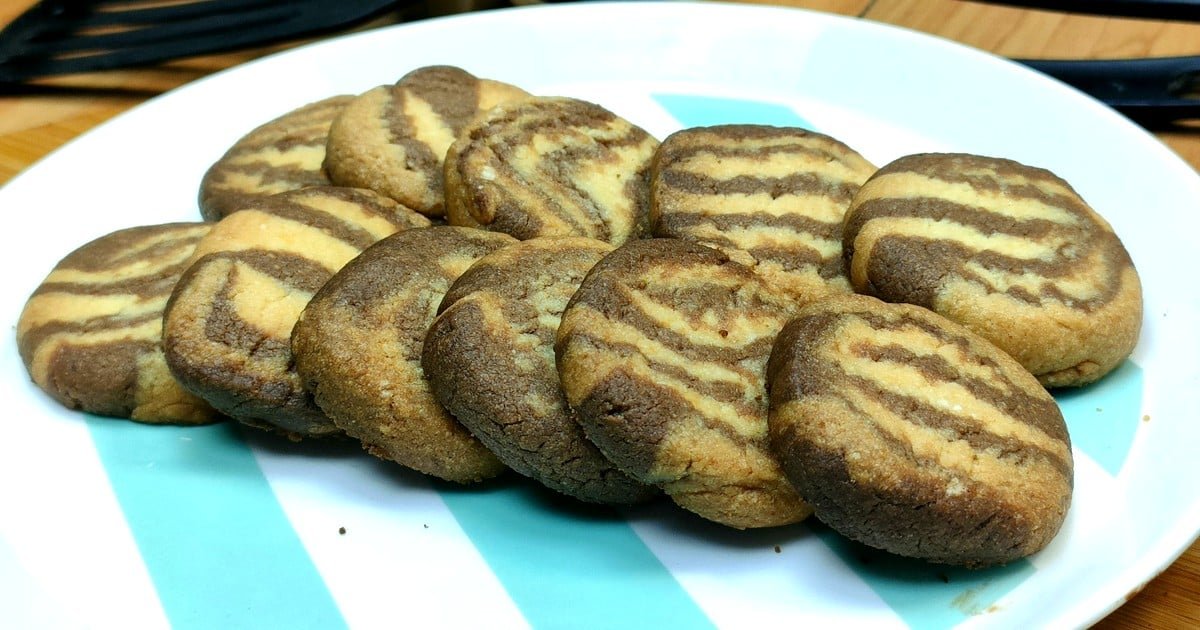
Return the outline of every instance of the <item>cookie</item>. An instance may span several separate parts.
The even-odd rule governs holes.
[[[792,482],[813,507],[816,516],[836,531],[870,546],[929,561],[975,567],[1006,563],[1042,549],[1062,526],[1071,498],[1074,477],[1071,444],[1060,410],[1037,380],[1003,351],[963,327],[925,309],[905,304],[888,304],[868,296],[843,296],[808,305],[780,333],[769,363],[771,444]]]
[[[451,224],[504,232],[522,240],[542,236],[586,236],[617,245],[641,236],[646,230],[649,164],[659,142],[649,134],[598,105],[570,98],[535,98],[494,107],[463,131],[447,152],[445,166],[447,217]]]
[[[361,442],[370,454],[448,480],[465,483],[495,476],[505,469],[502,463],[436,402],[421,368],[422,342],[450,285],[476,260],[515,241],[505,235],[448,226],[405,231],[382,241],[365,251],[330,280],[308,304],[293,332],[292,345],[298,370],[318,404],[340,428]]]
[[[1143,318],[1140,280],[1127,251],[1110,226],[1064,181],[1046,170],[1003,159],[956,154],[925,154],[903,157],[882,168],[858,192],[845,218],[844,245],[854,288],[892,302],[907,302],[928,308],[971,329],[1013,356],[1047,387],[1074,386],[1094,382],[1122,362],[1135,347]]]
[[[431,66],[417,69],[405,75],[393,86],[379,86],[355,98],[334,122],[330,131],[325,165],[333,181],[341,185],[372,189],[431,217],[444,216],[442,166],[446,151],[459,133],[477,114],[503,102],[529,96],[524,90],[501,82],[478,78],[461,69],[448,66]]]
[[[640,481],[660,486],[677,504],[705,518],[737,528],[781,525],[802,520],[811,511],[791,486],[768,448],[765,366],[774,338],[795,309],[788,299],[762,282],[753,272],[715,249],[676,239],[632,240],[599,262],[587,276],[565,310],[557,335],[557,362],[563,389],[587,436],[618,467]]]
[[[334,118],[354,97],[339,95],[306,105],[260,126],[236,142],[203,176],[199,193],[200,214],[207,220],[216,221],[262,197],[312,186],[327,186],[331,183],[322,167],[325,157],[325,146],[330,126]]]
[[[177,285],[166,311],[163,328],[164,348],[170,369],[185,387],[231,417],[251,426],[275,430],[294,438],[327,436],[341,432],[313,402],[295,371],[290,344],[291,330],[308,300],[349,260],[378,240],[399,230],[429,225],[426,218],[370,191],[332,187],[311,187],[266,198],[221,220],[197,246],[192,262]]]
[[[725,125],[681,130],[665,139],[657,152],[651,169],[650,220],[654,236],[688,239],[720,249],[736,261],[747,265],[771,284],[804,301],[851,291],[842,253],[841,239],[844,214],[858,188],[876,168],[851,148],[828,136],[800,129],[752,125]]]
[[[198,241],[211,229],[209,224],[178,223],[130,228],[114,232],[83,245],[62,259],[30,297],[17,323],[18,351],[34,383],[66,407],[106,416],[122,417],[149,423],[197,424],[215,421],[219,416],[208,404],[184,390],[169,373],[162,351],[161,337],[163,309]]]
[[[436,399],[509,467],[555,490],[584,501],[603,503],[634,503],[658,494],[655,488],[639,483],[619,471],[586,439],[561,391],[554,356],[554,338],[563,310],[585,275],[612,247],[600,241],[578,237],[532,239],[497,251],[480,259],[452,284],[425,339],[421,363]]]

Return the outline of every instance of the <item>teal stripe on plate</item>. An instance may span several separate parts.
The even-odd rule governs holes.
[[[535,628],[609,629],[614,628],[710,628],[714,626],[673,576],[620,515],[611,509],[585,505],[536,487],[523,480],[510,480],[462,489],[442,483],[435,484],[447,506],[528,622]]]
[[[1084,452],[1114,477],[1118,475],[1127,457],[1138,429],[1142,425],[1143,369],[1131,360],[1127,360],[1113,371],[1094,384],[1082,388],[1064,389],[1053,392],[1065,418],[1073,446]]]
[[[811,125],[790,107],[781,104],[731,98],[686,94],[657,93],[650,96],[684,127],[696,127],[723,124],[755,124],[798,127],[812,129]]]
[[[101,461],[171,625],[175,628],[340,628],[346,625],[326,586],[283,511],[254,456],[234,426],[228,423],[199,427],[153,427],[120,420],[87,416],[87,425]]]
[[[985,613],[1001,598],[1034,574],[1036,569],[1028,560],[1022,559],[1004,566],[976,570],[932,564],[922,561],[900,557],[864,546],[841,536],[829,528],[814,521],[810,526],[814,533],[910,627],[916,630],[939,630],[953,627],[977,615]]]

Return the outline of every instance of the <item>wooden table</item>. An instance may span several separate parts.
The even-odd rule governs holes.
[[[763,3],[788,5],[832,12],[903,26],[945,37],[1006,56],[1079,58],[1200,54],[1200,25],[1077,16],[947,0],[758,0]],[[48,95],[0,96],[0,183],[5,182],[50,151],[105,120],[168,89],[277,49],[273,48],[188,60],[150,69],[71,78],[70,84],[88,89]],[[1200,628],[1200,541],[1189,548],[1181,558],[1097,626],[1101,628]],[[1156,135],[1195,168],[1200,169],[1200,126]],[[0,5],[0,23],[6,23],[32,2],[25,0]]]

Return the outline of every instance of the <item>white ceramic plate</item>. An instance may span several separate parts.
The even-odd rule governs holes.
[[[1071,182],[1122,235],[1145,282],[1145,328],[1133,359],[1095,387],[1059,396],[1073,436],[1077,466],[1075,501],[1063,530],[1046,551],[1002,569],[968,572],[889,558],[848,543],[818,525],[741,533],[705,523],[664,503],[623,513],[581,508],[513,479],[476,488],[449,487],[374,460],[351,447],[285,444],[226,425],[195,429],[155,428],[63,411],[28,382],[10,332],[2,341],[4,417],[0,456],[0,604],[7,625],[118,627],[335,627],[344,623],[357,627],[771,627],[834,624],[934,628],[958,625],[1084,625],[1112,609],[1180,554],[1200,528],[1196,350],[1200,316],[1193,278],[1184,275],[1200,225],[1200,178],[1152,137],[1076,92],[997,58],[917,33],[792,9],[672,4],[588,4],[492,12],[401,26],[322,43],[249,64],[174,91],[89,132],[0,189],[6,225],[0,236],[5,273],[0,313],[13,324],[25,299],[59,258],[86,240],[124,226],[198,218],[195,199],[200,175],[234,140],[254,126],[303,103],[392,81],[417,66],[446,62],[541,93],[588,97],[662,136],[680,127],[723,122],[798,123],[838,137],[880,165],[907,152],[954,150],[1003,156],[1052,169]]]

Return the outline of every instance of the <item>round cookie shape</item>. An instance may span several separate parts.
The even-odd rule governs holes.
[[[587,502],[631,504],[653,497],[658,489],[639,483],[618,470],[586,439],[562,393],[555,364],[554,340],[561,314],[585,275],[612,247],[602,242],[582,237],[536,238],[498,250],[479,260],[452,284],[425,339],[421,363],[436,399],[509,467],[557,491]]]
[[[333,182],[341,185],[372,189],[431,217],[444,216],[443,185],[443,162],[447,149],[464,127],[481,112],[501,103],[530,96],[524,90],[501,82],[476,77],[459,68],[448,66],[429,66],[413,70],[392,86],[379,86],[355,98],[332,124],[327,145],[326,167]]]
[[[841,249],[843,216],[859,186],[876,170],[874,166],[851,148],[834,138],[802,129],[759,125],[724,125],[681,130],[666,138],[658,150],[651,168],[650,223],[654,235],[695,241],[720,249],[736,261],[747,265],[771,284],[804,301],[851,291]]]
[[[565,311],[557,334],[557,361],[563,390],[588,438],[618,467],[640,481],[660,486],[677,504],[713,521],[737,528],[776,526],[800,521],[811,512],[792,487],[768,447],[765,366],[774,338],[795,309],[789,299],[769,288],[747,268],[712,248],[676,239],[631,240],[598,263],[586,277]]]
[[[421,366],[422,343],[442,300],[452,283],[479,258],[517,241],[505,235],[449,226],[437,226],[403,232],[379,242],[347,265],[322,288],[305,309],[293,332],[292,343],[297,369],[319,405],[335,423],[373,455],[443,479],[465,483],[496,476],[505,469],[502,463],[439,405],[432,393]]]
[[[816,516],[836,531],[870,546],[929,561],[975,567],[1006,563],[1041,550],[1060,529],[1072,498],[1073,462],[1067,429],[1057,405],[1036,379],[1004,352],[963,327],[925,309],[907,304],[889,304],[867,296],[841,296],[805,306],[779,335],[768,365],[771,443],[790,479],[813,507]]]
[[[1127,251],[1110,226],[1063,180],[1045,170],[1002,159],[959,154],[920,154],[901,158],[880,169],[858,192],[845,218],[844,246],[854,288],[890,302],[906,302],[928,308],[971,329],[1014,357],[1047,387],[1074,386],[1092,383],[1121,363],[1135,347],[1143,318],[1140,280]]]
[[[203,424],[221,418],[206,402],[184,390],[169,372],[163,354],[161,339],[163,310],[198,241],[210,231],[209,223],[175,223],[128,228],[111,233],[81,246],[61,260],[27,301],[17,323],[17,342],[20,355],[34,383],[66,407],[105,416],[122,417],[146,423]]]
[[[258,127],[236,142],[203,176],[199,193],[200,214],[208,221],[218,221],[226,215],[267,196],[311,186],[327,186],[331,184],[323,168],[327,138],[332,121],[354,97],[346,95],[339,95],[303,106]]]
[[[619,245],[632,238],[639,238],[646,230],[649,165],[659,142],[640,128],[597,105],[571,98],[548,97],[527,99],[492,108],[464,130],[447,152],[445,166],[447,217],[451,224],[504,232],[522,240],[542,236],[584,236]]]
[[[314,403],[294,368],[290,344],[291,330],[307,302],[337,270],[371,244],[396,231],[429,225],[428,219],[371,191],[333,187],[312,187],[265,198],[220,220],[197,246],[190,265],[175,288],[163,322],[163,343],[169,368],[185,387],[230,417],[252,426],[281,432],[293,438],[332,436],[341,432]]]

